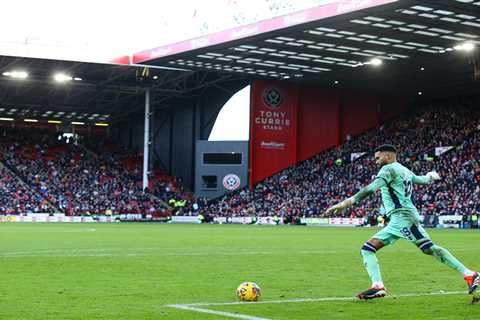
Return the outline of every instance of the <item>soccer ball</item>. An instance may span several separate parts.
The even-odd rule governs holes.
[[[241,284],[240,284],[236,290],[236,294],[238,298],[242,301],[256,301],[260,298],[261,294],[261,289],[256,283],[252,282],[245,282]]]

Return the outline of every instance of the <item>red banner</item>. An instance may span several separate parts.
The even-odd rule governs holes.
[[[283,169],[296,163],[297,142],[297,125],[298,91],[297,87],[293,85],[279,82],[273,82],[255,81],[252,85],[251,93],[250,132],[250,185],[252,186],[267,177]]]
[[[227,30],[180,42],[138,52],[133,54],[131,63],[136,64],[146,63],[147,61],[188,51],[249,37],[255,35],[285,28],[331,17],[346,13],[395,2],[399,0],[338,0],[311,8],[251,24],[240,26]],[[129,60],[124,57],[112,60],[112,63],[128,64]]]
[[[347,136],[353,137],[367,130],[380,125],[383,121],[404,112],[407,107],[406,101],[397,97],[381,97],[372,95],[355,93],[347,90],[327,89],[315,87],[304,87],[299,88],[287,82],[253,81],[251,92],[250,135],[250,151],[249,174],[251,187],[266,178],[278,172],[329,148],[339,145],[345,140]],[[373,146],[365,146],[367,151]]]

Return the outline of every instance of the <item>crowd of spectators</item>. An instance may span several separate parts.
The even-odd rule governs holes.
[[[440,214],[471,215],[480,211],[480,131],[477,131],[472,134],[457,147],[446,154],[440,157],[434,162],[425,161],[416,163],[413,169],[421,172],[425,172],[433,170],[439,171],[442,175],[442,180],[425,188],[423,187],[417,187],[414,194],[414,199],[424,213],[429,214]]]
[[[153,174],[149,188],[142,190],[141,158],[136,150],[126,150],[108,140],[96,139],[84,141],[80,144],[68,143],[58,138],[58,133],[39,129],[0,127],[1,179],[0,213],[21,212],[63,212],[70,215],[131,213],[152,214],[202,214],[224,216],[239,216],[322,217],[329,206],[351,195],[370,182],[378,170],[373,160],[372,150],[378,145],[392,142],[399,150],[399,161],[420,175],[435,169],[444,178],[439,182],[429,186],[417,186],[412,198],[422,213],[428,215],[454,214],[469,215],[480,212],[480,139],[480,110],[473,101],[461,103],[421,107],[356,137],[348,136],[342,145],[326,151],[266,179],[250,190],[246,188],[209,201],[202,198],[195,199],[183,190],[181,182],[165,175]],[[341,213],[345,217],[362,217],[382,214],[381,200],[379,196],[368,198],[358,205]],[[442,155],[435,155],[436,147],[453,147]],[[351,160],[351,153],[366,153],[358,159]]]
[[[428,106],[407,114],[384,125],[356,137],[350,137],[341,146],[327,151],[264,180],[255,186],[253,190],[243,189],[210,202],[198,201],[205,211],[223,216],[277,215],[282,216],[325,216],[326,209],[335,203],[353,195],[363,186],[369,183],[378,171],[373,159],[372,151],[375,146],[385,143],[395,144],[399,150],[399,161],[418,174],[424,174],[430,170],[437,170],[443,177],[443,181],[432,186],[417,187],[414,198],[423,214],[462,214],[466,212],[480,211],[479,182],[479,165],[475,159],[480,159],[478,147],[478,132],[480,124],[480,109],[472,101],[461,104]],[[382,214],[381,197],[369,197],[358,205],[342,212],[343,217],[362,217],[368,214]],[[435,147],[452,146],[457,147],[436,158],[434,151]],[[350,162],[350,154],[358,152],[366,152],[365,156]]]
[[[22,129],[2,128],[2,141],[0,148],[3,155],[4,164],[58,210],[70,215],[108,214],[129,213],[157,214],[165,208],[161,201],[149,193],[142,190],[141,180],[139,172],[129,170],[120,162],[121,158],[118,154],[107,152],[97,155],[75,144],[68,144],[58,138],[58,134],[39,129]]]
[[[33,191],[25,185],[6,168],[2,166],[0,169],[0,176],[2,177],[0,181],[0,214],[10,214],[19,212],[30,213],[49,213],[54,211],[54,208],[40,195]]]
[[[81,143],[96,155],[108,160],[111,163],[115,163],[125,169],[130,178],[138,183],[142,182],[143,166],[143,156],[137,148],[127,148],[119,145],[109,138],[102,138],[104,139],[86,140]],[[154,196],[164,203],[169,204],[175,213],[179,211],[177,203],[184,203],[184,201],[191,203],[192,195],[183,188],[182,182],[181,178],[176,178],[161,172],[158,168],[159,166],[154,163],[149,176],[149,190]]]

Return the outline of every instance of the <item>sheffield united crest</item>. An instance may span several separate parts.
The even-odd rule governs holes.
[[[284,101],[284,98],[282,92],[277,88],[273,87],[269,87],[264,90],[262,96],[263,101],[266,106],[272,109],[276,109],[280,108]]]

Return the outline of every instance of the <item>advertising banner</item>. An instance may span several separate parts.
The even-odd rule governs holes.
[[[171,218],[172,223],[188,223],[192,224],[199,223],[198,217],[196,216],[172,216],[172,220]]]
[[[333,225],[356,226],[363,224],[364,220],[363,218],[329,218],[329,224]]]
[[[329,219],[327,218],[302,218],[301,221],[302,224],[311,225],[328,225],[329,223]]]
[[[251,176],[250,183],[252,187],[257,182],[291,165],[295,164],[297,149],[296,143],[297,137],[297,123],[298,89],[296,86],[287,83],[275,82],[255,81],[252,85],[250,121],[250,168]]]

